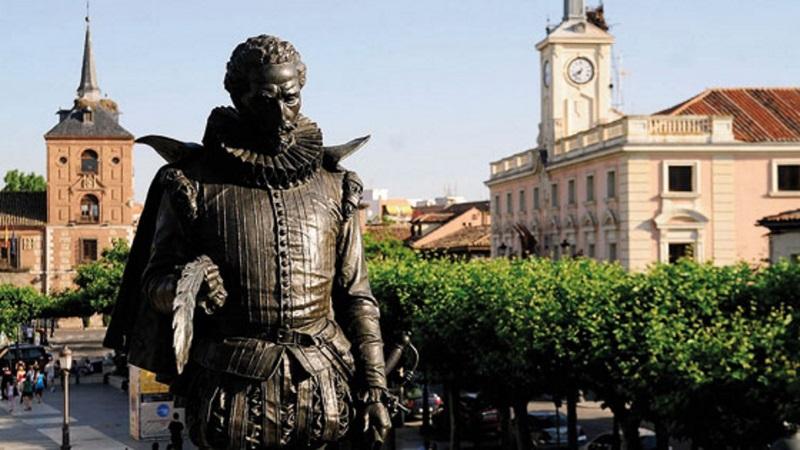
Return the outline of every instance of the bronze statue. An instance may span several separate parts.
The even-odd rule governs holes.
[[[170,162],[160,170],[150,189],[125,272],[120,295],[105,341],[106,346],[128,352],[130,364],[153,371],[187,402],[186,413],[191,440],[201,448],[242,449],[317,448],[345,438],[349,430],[367,431],[379,441],[390,426],[386,405],[386,379],[378,305],[369,288],[357,211],[362,185],[357,176],[339,166],[339,161],[365,143],[365,137],[337,147],[324,147],[319,126],[299,113],[307,69],[291,43],[263,34],[238,45],[229,60],[224,84],[235,106],[212,110],[201,146],[155,136],[142,137]]]

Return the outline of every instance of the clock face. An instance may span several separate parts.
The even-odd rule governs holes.
[[[577,84],[585,84],[592,80],[594,76],[594,66],[589,60],[583,57],[580,57],[573,60],[569,65],[568,70],[568,74],[571,81]]]
[[[549,61],[545,61],[543,68],[543,82],[545,86],[546,87],[550,87],[552,79],[552,67]]]

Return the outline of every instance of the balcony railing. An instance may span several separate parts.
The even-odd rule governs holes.
[[[549,162],[554,163],[569,158],[599,151],[616,145],[627,144],[693,144],[734,142],[733,129],[733,118],[729,116],[710,116],[688,115],[681,116],[652,115],[648,116],[628,116],[561,139],[556,142]],[[490,181],[509,177],[533,168],[537,158],[536,149],[525,151],[491,163]]]
[[[698,116],[694,115],[676,116],[655,115],[651,116],[629,116],[559,140],[554,144],[552,162],[621,143],[640,144],[686,144],[734,142],[733,131],[733,118],[729,116]]]

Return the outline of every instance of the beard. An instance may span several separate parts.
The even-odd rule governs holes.
[[[267,143],[266,148],[268,154],[278,154],[286,151],[290,148],[295,145],[296,141],[295,136],[296,125],[289,122],[285,122],[278,127],[270,130],[266,132],[266,139]]]
[[[263,122],[250,121],[250,131],[249,135],[250,149],[259,153],[273,156],[286,151],[296,144],[296,124],[288,121],[284,121],[278,125],[269,124],[265,126]]]

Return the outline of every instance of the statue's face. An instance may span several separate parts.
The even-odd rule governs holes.
[[[301,106],[300,86],[300,79],[297,67],[293,62],[284,64],[269,65],[250,71],[249,89],[239,97],[237,106],[242,114],[256,128],[259,133],[268,137],[280,139],[278,150],[282,150],[293,143],[291,133],[295,128]]]

